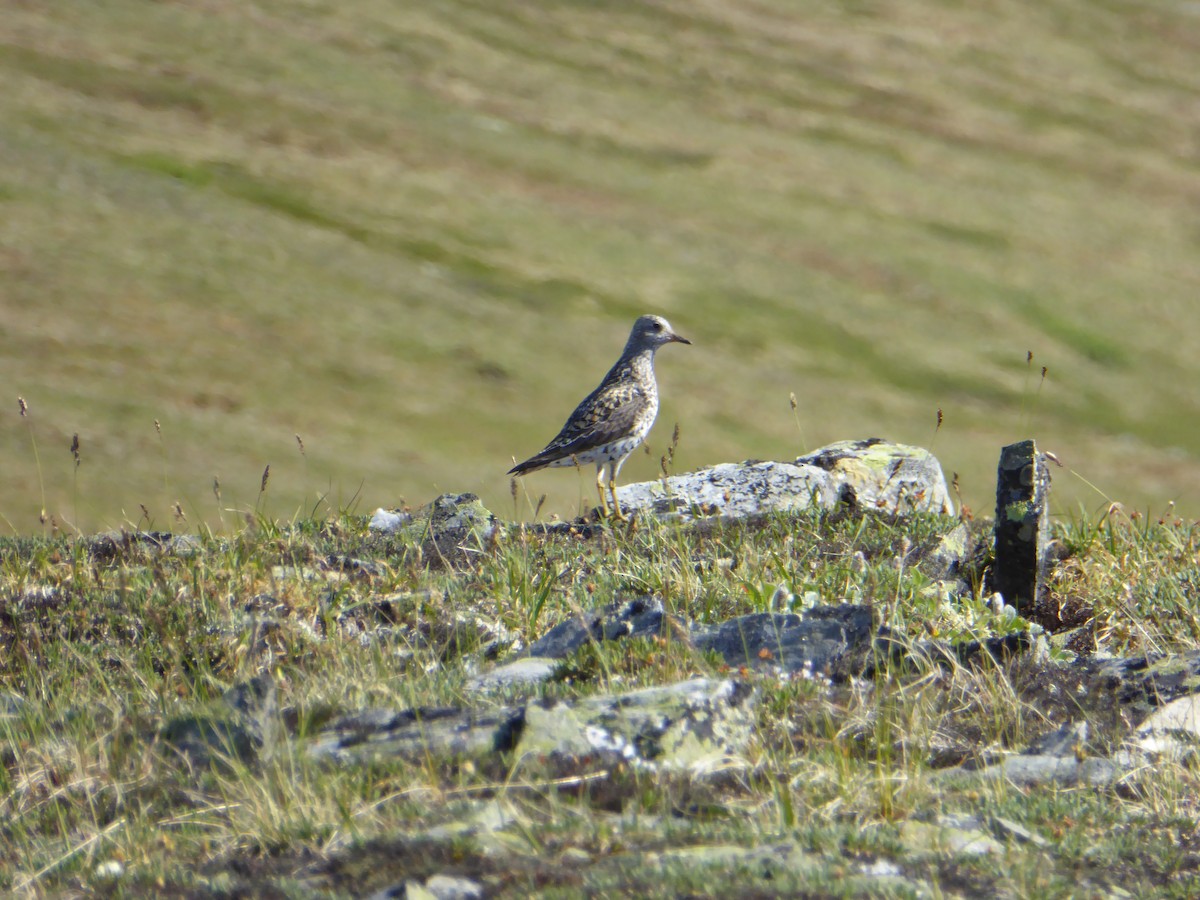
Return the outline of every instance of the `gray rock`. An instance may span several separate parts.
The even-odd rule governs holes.
[[[1177,760],[1193,755],[1200,746],[1200,695],[1193,694],[1178,698],[1152,713],[1135,731],[1131,743],[1135,749],[1156,758],[1162,757]]]
[[[1021,754],[1007,757],[995,764],[978,770],[959,767],[943,770],[937,777],[953,783],[982,783],[1003,780],[1017,787],[1029,787],[1051,785],[1062,787],[1089,786],[1102,786],[1114,783],[1128,771],[1129,765],[1118,761],[1101,757],[1091,757],[1083,759],[1037,754]]]
[[[423,887],[428,894],[437,900],[481,900],[484,894],[482,885],[469,879],[440,874],[436,874],[427,879]]]
[[[1126,710],[1126,715],[1134,721],[1144,720],[1157,709],[1179,698],[1200,692],[1200,651],[1191,650],[1169,656],[1150,655],[1098,660],[1081,660],[1077,667],[1083,671],[1089,693],[1099,693],[1105,696],[1110,707]]]
[[[664,609],[661,601],[653,597],[640,597],[621,603],[612,605],[602,611],[583,614],[557,625],[530,646],[527,651],[530,656],[560,659],[572,653],[591,641],[601,642],[633,637],[659,635],[664,625]]]
[[[523,725],[515,749],[519,758],[551,761],[568,771],[581,765],[590,768],[616,761],[647,769],[685,771],[700,775],[740,754],[750,740],[754,723],[755,692],[741,681],[698,678],[667,686],[650,688],[625,694],[549,704],[531,703],[525,708]]]
[[[926,450],[874,439],[836,443],[792,462],[762,462],[728,463],[657,481],[620,486],[617,490],[618,501],[627,513],[637,512],[684,519],[697,516],[718,515],[735,518],[773,512],[805,509],[814,505],[830,508],[842,503],[865,509],[899,513],[926,511],[950,514],[954,511],[939,462]]]
[[[374,518],[372,528],[378,532],[391,535],[420,548],[421,557],[431,562],[438,561],[447,564],[459,563],[468,555],[484,547],[497,537],[497,520],[474,493],[443,494],[411,515],[409,521],[397,525],[391,520],[377,522]]]
[[[185,557],[193,555],[200,551],[201,541],[196,535],[156,531],[134,531],[116,530],[99,534],[86,540],[88,552],[95,558],[102,561],[109,561],[138,549],[146,549],[157,553],[172,554]]]
[[[481,713],[455,708],[421,708],[406,710],[369,709],[346,715],[332,722],[307,747],[308,754],[314,758],[343,762],[394,756],[415,759],[450,755],[468,758],[483,758],[498,749],[498,743],[508,742],[514,714],[511,710],[495,710]]]
[[[871,607],[843,603],[842,605],[814,607],[801,614],[763,613],[741,616],[714,627],[694,629],[691,642],[698,650],[718,652],[730,666],[773,666],[794,672],[803,671],[826,672],[838,662],[870,646],[874,630]]]
[[[0,719],[11,719],[16,718],[31,708],[24,697],[14,692],[5,692],[0,692]]]
[[[933,824],[909,819],[901,825],[900,840],[911,853],[918,855],[932,855],[977,856],[1003,853],[1004,847],[985,831],[978,819],[972,816],[942,815]]]
[[[1051,846],[1051,842],[1021,825],[1008,819],[998,816],[992,816],[989,820],[994,832],[1003,837],[1009,837],[1020,843],[1027,843],[1042,849],[1047,849]]]
[[[836,505],[837,495],[832,478],[823,470],[784,462],[747,462],[721,464],[687,474],[669,477],[663,480],[622,485],[617,488],[618,501],[627,515],[636,512],[683,519],[718,514],[730,517],[741,517],[777,511],[802,510],[814,505],[829,507]]]
[[[1035,739],[1024,752],[1027,755],[1037,755],[1063,758],[1074,757],[1086,746],[1090,726],[1085,719],[1068,723],[1053,731],[1042,735]]]
[[[995,524],[995,559],[991,574],[993,588],[1024,616],[1031,612],[1041,595],[1041,588],[1048,562],[1050,474],[1043,454],[1038,452],[1034,441],[1028,440],[1003,447],[998,468],[997,505]]]
[[[1052,784],[1067,787],[1082,785],[1099,787],[1113,783],[1125,774],[1126,768],[1113,760],[1101,757],[1090,757],[1082,759],[1036,755],[1021,755],[1006,758],[999,765],[984,770],[1019,787]]]
[[[828,472],[834,480],[840,502],[863,510],[902,514],[925,512],[953,515],[954,511],[940,463],[925,449],[872,438],[864,440],[838,442],[797,459],[796,465],[811,465]]]
[[[749,740],[753,723],[754,691],[741,681],[694,680],[617,695],[549,703],[532,702],[520,707],[479,712],[450,708],[395,711],[375,708],[344,716],[330,724],[306,749],[313,758],[345,762],[390,756],[422,760],[433,757],[479,758],[514,749],[518,758],[548,760],[567,769],[579,761],[614,760],[649,768],[684,769],[697,773],[740,752]]]
[[[484,691],[539,684],[550,679],[560,664],[556,659],[535,656],[518,659],[470,679],[467,684],[468,691]]]
[[[235,760],[248,764],[254,763],[271,751],[276,743],[278,724],[278,711],[274,681],[268,673],[231,687],[223,696],[220,704],[210,712],[177,717],[166,722],[159,733],[159,738],[193,769],[204,769],[214,764],[226,765]]]
[[[368,524],[369,530],[384,534],[390,534],[395,532],[405,525],[411,522],[413,517],[408,510],[388,510],[378,507],[373,514]]]
[[[698,866],[718,866],[725,870],[736,867],[770,880],[785,874],[800,875],[814,875],[822,870],[822,858],[807,851],[796,844],[789,842],[764,846],[748,847],[732,844],[703,845],[671,849],[645,854],[641,861],[644,865],[683,866],[690,868]]]
[[[921,568],[925,575],[934,580],[947,579],[957,575],[960,568],[970,552],[971,546],[970,531],[966,523],[961,523],[942,537],[938,544],[922,561]]]

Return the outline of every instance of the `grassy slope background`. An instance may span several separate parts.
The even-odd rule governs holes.
[[[1192,4],[1099,2],[877,3],[532,3],[155,2],[8,3],[0,20],[0,319],[0,513],[15,532],[37,531],[42,482],[49,513],[86,531],[150,517],[167,526],[177,499],[190,520],[216,524],[257,503],[279,516],[311,507],[324,492],[333,506],[424,502],[442,490],[475,490],[498,513],[513,512],[505,468],[539,448],[615,357],[635,314],[658,311],[695,342],[659,357],[664,403],[652,450],[625,467],[628,480],[652,477],[676,420],[683,430],[676,468],[747,458],[786,458],[833,440],[878,435],[932,447],[974,508],[989,511],[999,445],[1031,434],[1076,472],[1055,472],[1059,509],[1118,500],[1143,509],[1175,499],[1184,514],[1200,513],[1200,17]],[[532,476],[528,490],[564,515],[591,498],[590,477],[561,472]],[[76,431],[83,442],[78,473],[67,446]],[[257,496],[263,467],[271,463],[268,497]]]

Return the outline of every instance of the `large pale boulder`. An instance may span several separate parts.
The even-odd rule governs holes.
[[[656,481],[618,486],[617,496],[623,511],[683,518],[712,515],[734,518],[773,512],[804,509],[814,505],[830,508],[843,503],[862,509],[894,513],[931,512],[951,515],[954,511],[940,463],[925,449],[874,439],[839,442],[791,461],[752,461],[722,464]]]

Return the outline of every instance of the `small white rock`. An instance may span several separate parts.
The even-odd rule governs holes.
[[[124,866],[120,861],[114,860],[107,860],[97,865],[93,871],[96,878],[103,880],[114,880],[120,878],[124,873]]]
[[[370,530],[386,533],[392,533],[411,520],[412,516],[408,513],[389,511],[379,507],[373,514],[368,526]]]

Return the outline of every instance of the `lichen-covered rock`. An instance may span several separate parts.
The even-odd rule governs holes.
[[[666,686],[646,689],[625,694],[546,704],[532,703],[525,708],[523,727],[515,749],[519,758],[551,760],[560,767],[578,762],[618,760],[637,767],[701,773],[741,753],[751,737],[754,720],[754,690],[742,681],[698,678]]]
[[[662,516],[692,517],[717,514],[733,517],[743,517],[766,512],[805,509],[812,505],[833,506],[837,497],[832,479],[823,471],[784,462],[747,462],[720,464],[688,474],[668,477],[663,481],[636,483],[617,487],[617,497],[625,513],[647,512]]]
[[[828,472],[835,482],[839,501],[866,510],[875,510],[898,514],[925,512],[953,515],[954,510],[940,463],[929,451],[922,448],[873,439],[838,442],[797,459],[796,465],[810,465]]]
[[[561,768],[620,762],[647,768],[691,771],[696,774],[741,752],[749,741],[754,723],[754,691],[742,681],[698,679],[623,694],[549,703],[532,701],[522,706],[481,711],[455,708],[434,708],[403,710],[367,709],[335,719],[307,748],[313,758],[350,762],[393,756],[424,760],[432,757],[481,758],[512,750],[518,759],[547,761]]]
[[[732,518],[807,508],[816,505],[830,509],[841,502],[863,509],[894,513],[929,512],[953,514],[953,507],[939,462],[924,449],[873,439],[836,443],[791,462],[753,461],[738,464],[728,463],[656,481],[625,485],[616,489],[619,502],[627,513],[639,511],[660,516],[684,518],[718,514]]]
[[[1080,667],[1090,673],[1089,681],[1092,690],[1102,690],[1111,696],[1116,705],[1129,710],[1129,714],[1135,720],[1144,719],[1156,709],[1180,697],[1200,693],[1200,651],[1192,650],[1168,656],[1154,655],[1117,658],[1081,662]]]
[[[393,535],[404,543],[419,547],[422,558],[432,562],[452,563],[461,560],[466,554],[484,547],[497,536],[497,519],[481,502],[477,495],[470,493],[441,495],[407,518],[375,515],[368,526],[377,533]]]
[[[481,758],[495,751],[498,734],[506,733],[512,716],[511,710],[496,710],[480,713],[458,708],[421,708],[401,710],[368,709],[348,714],[332,722],[308,746],[308,754],[315,758],[343,762],[361,761],[395,756],[413,759],[444,756]]]
[[[944,535],[926,557],[922,566],[923,572],[931,579],[943,579],[957,575],[962,564],[968,556],[972,548],[970,529],[965,523],[960,523]]]
[[[995,559],[991,574],[992,587],[1023,614],[1028,615],[1040,598],[1043,580],[1048,562],[1050,477],[1044,454],[1038,452],[1035,441],[1027,440],[1003,447],[998,468],[997,503],[995,526]]]

